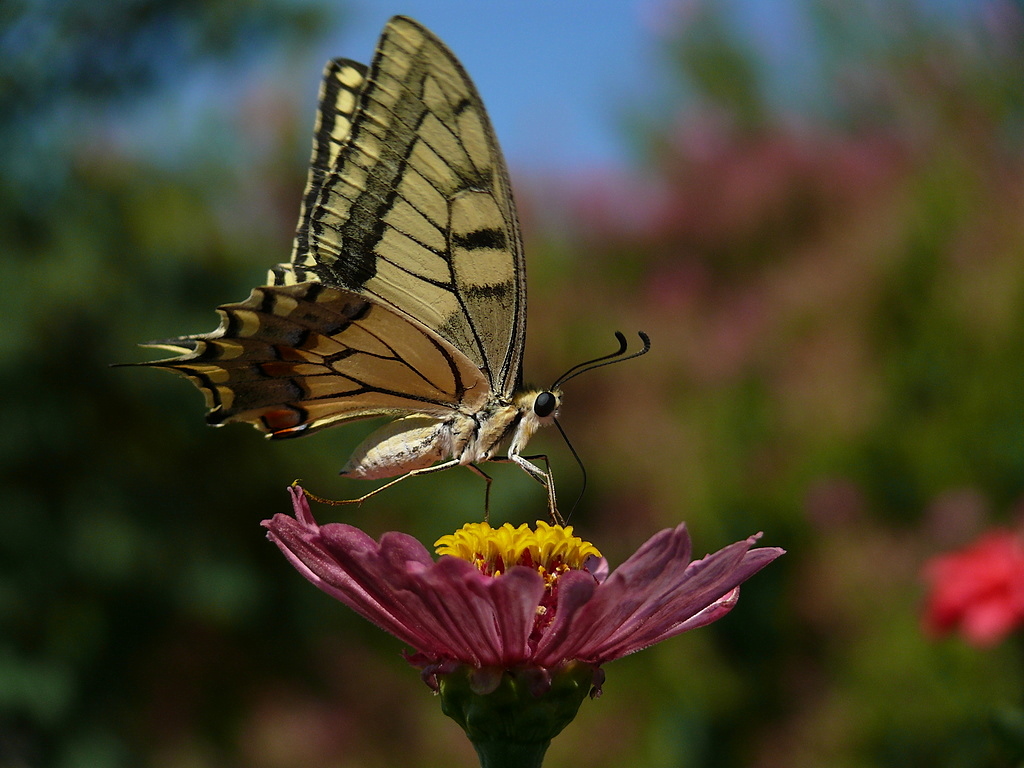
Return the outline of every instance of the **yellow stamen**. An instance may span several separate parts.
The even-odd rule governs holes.
[[[516,565],[523,565],[537,569],[547,582],[566,570],[581,569],[588,556],[601,557],[600,553],[592,544],[572,535],[573,528],[538,521],[534,530],[524,523],[517,528],[508,523],[494,530],[487,522],[467,524],[453,534],[443,536],[435,542],[437,555],[451,555],[474,563],[483,573],[496,576]]]

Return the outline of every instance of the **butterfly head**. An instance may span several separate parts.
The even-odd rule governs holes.
[[[521,413],[535,422],[538,427],[551,424],[557,417],[563,394],[557,389],[548,389],[546,390],[527,390],[518,395],[516,404]]]

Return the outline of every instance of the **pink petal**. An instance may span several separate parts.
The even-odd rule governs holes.
[[[544,631],[542,638],[534,652],[533,663],[543,667],[552,667],[572,658],[565,650],[579,643],[579,627],[577,623],[577,617],[582,608],[588,604],[599,586],[592,575],[584,571],[570,571],[559,577],[557,585],[557,597],[554,607],[554,620]]]
[[[684,525],[675,529],[659,532],[601,584],[590,601],[577,611],[571,631],[545,637],[538,650],[547,662],[555,658],[574,658],[598,664],[623,656],[679,633],[711,622],[728,612],[735,603],[734,588],[781,554],[782,550],[771,548],[750,549],[758,537],[735,543],[699,561],[690,563],[690,541]]]
[[[414,647],[419,647],[420,638],[393,610],[394,599],[386,594],[375,594],[374,584],[367,586],[344,569],[317,541],[317,535],[297,520],[282,514],[262,523],[268,530],[268,537],[278,546],[289,561],[304,577],[320,589],[351,608],[381,628]],[[361,535],[372,543],[372,539],[356,529],[352,529],[353,539]]]
[[[317,526],[300,491],[292,496],[297,518],[279,515],[264,523],[270,537],[290,561],[309,581],[391,634],[433,659],[452,658],[479,666],[519,664],[529,657],[528,640],[544,587],[541,577],[532,569],[514,568],[498,580],[483,575],[469,562],[446,556],[435,562],[420,542],[402,533],[385,533],[379,543],[355,527],[339,524]]]

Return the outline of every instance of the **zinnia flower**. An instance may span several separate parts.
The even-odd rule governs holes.
[[[934,634],[944,634],[957,628],[972,645],[989,646],[998,642],[1024,622],[1024,540],[1011,530],[1000,529],[989,532],[964,549],[934,557],[924,567],[924,576],[931,586],[924,615],[925,629]]]
[[[492,528],[486,523],[469,524],[437,542],[439,557],[436,561],[419,541],[403,533],[387,532],[377,541],[353,526],[338,523],[317,525],[301,487],[290,488],[295,517],[279,514],[262,524],[291,563],[313,584],[415,649],[408,661],[421,668],[426,682],[441,693],[443,710],[465,728],[485,765],[538,765],[551,738],[571,721],[587,693],[598,696],[603,678],[601,665],[688,630],[707,625],[728,613],[738,601],[738,585],[783,553],[779,548],[752,548],[758,535],[728,546],[700,560],[691,562],[691,543],[684,525],[658,532],[613,573],[594,546],[572,535],[572,528],[538,522],[535,531],[526,526]]]

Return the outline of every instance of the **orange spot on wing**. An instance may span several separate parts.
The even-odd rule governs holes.
[[[293,409],[280,409],[268,411],[262,414],[261,418],[268,431],[277,434],[297,431],[304,426],[304,418],[301,413]]]

